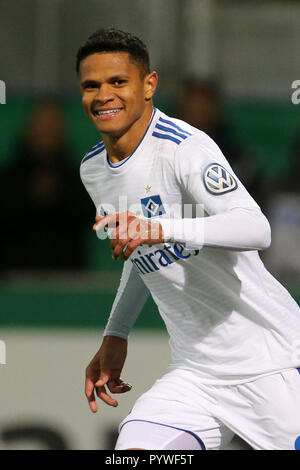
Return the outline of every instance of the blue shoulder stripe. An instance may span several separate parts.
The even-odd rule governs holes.
[[[157,123],[155,127],[163,131],[170,132],[176,135],[177,136],[181,137],[182,139],[186,139],[188,136],[184,134],[178,132],[174,129],[169,127],[163,126]]]
[[[103,148],[104,147],[104,143],[102,141],[101,143],[91,148],[91,150],[90,150],[85,154],[88,155],[95,152],[95,151]]]
[[[165,134],[161,134],[157,132],[153,132],[152,135],[155,137],[172,141],[179,145],[182,141],[170,135]]]
[[[104,146],[104,142],[102,141],[92,147],[90,152],[97,148],[102,146],[103,144]]]
[[[176,124],[173,122],[169,120],[164,119],[161,117],[160,116],[159,121],[160,121],[166,124],[168,124],[174,127],[185,134],[189,135],[193,135],[192,134],[186,131],[181,128]]]
[[[100,153],[104,150],[105,146],[104,145],[98,148],[93,152],[91,152],[87,154],[86,155],[83,159],[81,163],[83,163],[94,156]]]

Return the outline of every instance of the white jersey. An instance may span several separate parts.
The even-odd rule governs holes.
[[[99,214],[121,212],[128,209],[143,217],[154,217],[161,222],[166,242],[161,244],[139,246],[125,263],[120,285],[105,333],[126,338],[150,292],[166,325],[170,338],[172,357],[169,370],[176,368],[195,371],[204,383],[218,384],[246,382],[282,370],[300,366],[300,322],[299,307],[284,287],[279,284],[265,268],[256,250],[266,248],[270,241],[269,225],[260,209],[236,176],[219,148],[206,134],[182,121],[169,117],[155,109],[145,135],[131,156],[114,166],[110,162],[103,143],[97,145],[82,159],[81,178],[95,205]],[[189,211],[196,203],[204,209],[202,217]],[[127,207],[120,207],[120,197],[127,197]]]

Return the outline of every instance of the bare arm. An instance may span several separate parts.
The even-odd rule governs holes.
[[[85,393],[88,400],[91,411],[95,413],[98,409],[98,407],[95,396],[96,391],[97,396],[107,404],[114,407],[118,406],[118,402],[107,393],[105,386],[105,384],[111,393],[123,393],[130,390],[132,387],[121,380],[120,376],[127,354],[127,340],[119,337],[109,336],[105,336],[100,348],[86,369]]]
[[[100,348],[88,366],[86,370],[85,393],[89,403],[90,408],[92,412],[97,412],[98,408],[96,400],[95,394],[107,404],[114,407],[118,406],[118,402],[109,395],[107,389],[112,393],[123,393],[129,391],[132,387],[123,381],[120,377],[127,354],[127,339],[129,332],[141,310],[149,294],[147,289],[130,261],[124,263],[122,275],[119,287],[104,334],[104,338]]]

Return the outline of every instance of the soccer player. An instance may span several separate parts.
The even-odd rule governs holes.
[[[131,412],[121,423],[116,449],[223,449],[236,433],[255,449],[296,449],[300,439],[300,359],[299,355],[300,325],[299,307],[284,287],[279,284],[264,267],[257,252],[270,246],[270,227],[259,207],[236,176],[216,143],[203,132],[182,121],[167,116],[153,106],[152,100],[157,84],[157,73],[150,70],[148,52],[141,40],[128,33],[113,29],[95,31],[77,52],[77,69],[85,112],[102,135],[103,141],[93,147],[81,161],[81,178],[97,209],[94,229],[100,236],[105,228],[110,233],[112,257],[125,259],[121,280],[104,334],[102,345],[86,369],[86,394],[91,411],[97,412],[95,393],[108,405],[117,406],[117,402],[110,394],[128,391],[131,387],[120,378],[126,356],[128,335],[150,292],[169,332],[172,357],[167,373],[137,400]],[[120,209],[126,196],[128,210]]]

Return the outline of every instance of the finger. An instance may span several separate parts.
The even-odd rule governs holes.
[[[137,247],[143,243],[144,243],[144,240],[140,238],[139,239],[133,240],[131,240],[128,244],[126,249],[124,252],[123,259],[126,260],[129,258],[132,253]]]
[[[96,390],[97,396],[103,401],[107,404],[114,407],[118,406],[118,402],[109,395],[106,391],[104,386],[102,387],[97,387]]]
[[[132,240],[129,237],[128,238],[123,240],[119,240],[115,243],[112,246],[112,255],[113,259],[117,259],[124,251],[127,247],[128,243]]]
[[[124,393],[129,391],[132,389],[132,385],[121,380],[115,381],[117,380],[110,380],[107,385],[111,393]]]
[[[93,382],[89,379],[86,380],[85,393],[88,400],[89,406],[91,410],[93,413],[97,412],[98,409],[94,393],[94,386]]]
[[[111,236],[112,239],[122,239],[127,238],[128,228],[132,221],[136,219],[136,217],[130,216],[126,213],[120,213],[119,215],[117,227],[112,231]]]
[[[119,225],[111,232],[111,234],[110,238],[113,240],[118,240],[123,238],[127,236],[127,225],[125,224],[121,225],[123,226]]]
[[[106,226],[116,226],[114,225],[118,222],[119,214],[108,214],[100,220],[95,223],[93,227],[94,230],[96,231],[100,230]]]
[[[142,233],[142,232],[146,231],[144,229],[145,222],[140,219],[136,217],[129,219],[128,228],[128,235],[133,239],[139,238],[143,236]],[[147,225],[148,227],[148,223],[147,221]]]
[[[90,408],[93,413],[96,413],[98,411],[98,407],[96,402],[96,398],[95,397],[94,392],[88,397],[87,397],[89,405]]]
[[[105,216],[96,216],[95,218],[95,222],[93,226],[93,230],[97,231],[99,229],[96,229],[97,222],[98,223],[99,223],[103,220]]]
[[[90,396],[94,389],[94,383],[91,378],[87,377],[86,376],[85,387],[85,393],[87,397]]]
[[[124,247],[132,237],[130,237],[124,230],[119,237],[119,232],[116,232],[115,235],[110,237],[110,246],[112,251],[114,251],[115,247],[120,244],[124,245],[122,246]]]
[[[95,382],[94,386],[96,387],[100,387],[106,384],[108,381],[110,377],[110,372],[106,372],[102,371],[101,372],[99,379]]]
[[[106,227],[111,219],[111,217],[110,215],[106,215],[108,216],[103,217],[99,220],[95,222],[95,224],[93,226],[93,230],[97,231],[102,229],[102,228]]]

